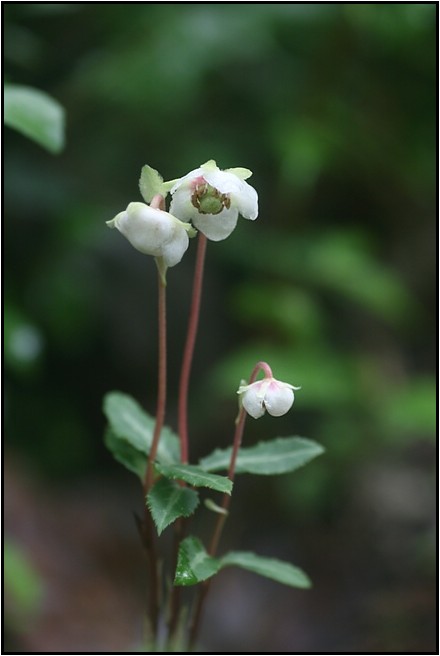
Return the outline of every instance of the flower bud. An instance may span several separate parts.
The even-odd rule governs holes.
[[[272,377],[266,377],[262,380],[246,385],[240,385],[238,392],[241,396],[242,405],[249,415],[256,419],[264,415],[266,409],[271,416],[281,416],[287,413],[292,406],[294,401],[294,390],[301,389],[277,380]]]
[[[116,215],[113,220],[106,222],[109,227],[118,229],[139,252],[161,258],[166,266],[171,267],[180,262],[189,244],[188,232],[192,236],[193,229],[186,223],[180,221],[171,214],[161,210],[153,208],[146,204],[139,202],[133,202],[128,205],[126,210]]]

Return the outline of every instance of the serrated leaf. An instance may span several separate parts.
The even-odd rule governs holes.
[[[159,473],[168,478],[184,481],[196,487],[206,487],[224,493],[231,494],[233,484],[231,480],[227,477],[209,473],[203,469],[196,466],[190,465],[176,464],[170,465],[156,464],[156,469]]]
[[[240,448],[237,458],[236,467],[236,473],[248,473],[264,475],[275,475],[291,472],[305,464],[323,452],[324,448],[316,442],[305,438],[297,437],[286,437],[259,443],[251,447]],[[207,471],[215,471],[229,468],[231,454],[231,448],[226,449],[218,449],[198,462],[200,467]]]
[[[174,585],[183,586],[187,586],[194,585],[211,577],[217,573],[220,567],[220,560],[209,556],[202,544],[197,538],[190,536],[182,541],[179,548],[178,559],[174,583]]]
[[[223,557],[220,562],[221,568],[228,566],[237,566],[278,582],[292,587],[307,588],[311,588],[311,582],[307,575],[300,569],[286,562],[276,559],[259,556],[251,552],[230,552]]]
[[[137,451],[148,455],[151,447],[155,422],[154,418],[147,414],[133,398],[121,392],[111,392],[105,395],[103,409],[115,437],[128,443]],[[162,463],[167,464],[179,462],[180,456],[179,438],[168,428],[164,427],[161,433],[157,455],[157,460]]]
[[[149,508],[159,535],[163,532],[164,529],[180,517],[188,517],[194,512],[199,502],[198,493],[194,490],[179,485],[165,478],[161,478],[155,484],[147,495],[147,504]]]
[[[45,93],[31,87],[7,84],[4,89],[4,123],[32,139],[52,153],[59,153],[64,145],[64,109],[58,102]]]
[[[128,469],[143,479],[145,474],[147,463],[147,455],[144,453],[134,448],[127,440],[117,437],[111,428],[109,427],[105,430],[104,443],[111,452],[115,459],[122,464]]]

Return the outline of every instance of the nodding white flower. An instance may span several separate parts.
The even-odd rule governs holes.
[[[219,241],[228,237],[236,226],[239,213],[246,219],[255,220],[258,214],[258,199],[257,192],[245,180],[253,174],[250,170],[242,168],[235,168],[224,170],[219,169],[214,160],[210,160],[197,169],[192,171],[175,182],[170,191],[172,197],[170,212],[184,221],[190,222],[210,240]]]
[[[139,252],[159,258],[163,258],[164,266],[171,267],[180,262],[189,244],[188,233],[195,232],[190,226],[163,210],[153,208],[143,202],[133,202],[128,205],[126,210],[116,215],[112,220],[106,223],[109,227],[118,229]]]
[[[271,416],[281,416],[288,412],[294,401],[294,391],[301,388],[277,380],[271,377],[267,377],[262,380],[257,381],[248,385],[241,385],[238,390],[238,394],[242,395],[241,400],[243,406],[249,415],[256,419],[264,415],[266,409]]]

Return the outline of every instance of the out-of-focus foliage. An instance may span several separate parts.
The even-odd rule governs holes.
[[[433,340],[429,338],[433,315],[432,244],[434,189],[434,5],[337,5],[265,4],[249,7],[229,5],[58,5],[25,3],[7,8],[6,59],[8,79],[44,88],[65,105],[69,115],[69,148],[61,160],[52,161],[11,133],[6,140],[6,196],[9,275],[7,279],[8,361],[18,377],[15,393],[33,397],[39,426],[50,409],[56,429],[46,428],[37,447],[47,465],[44,443],[53,449],[52,432],[65,434],[65,452],[70,466],[72,451],[90,452],[91,434],[78,394],[96,398],[104,385],[105,352],[153,307],[142,309],[142,284],[132,282],[136,271],[149,266],[103,229],[103,221],[131,200],[140,199],[137,187],[141,166],[147,162],[159,169],[165,178],[175,177],[213,156],[224,166],[246,164],[256,171],[251,181],[259,189],[261,210],[257,224],[241,224],[230,239],[211,250],[211,279],[222,278],[216,321],[228,322],[225,353],[216,350],[211,359],[227,357],[218,370],[218,389],[231,398],[237,383],[260,357],[283,362],[281,375],[304,387],[295,411],[307,408],[326,416],[341,416],[341,403],[356,418],[355,403],[377,422],[378,441],[389,436],[431,432],[433,385],[428,376]],[[23,377],[23,361],[39,357],[38,398]],[[129,386],[140,385],[140,367],[124,376]],[[154,327],[134,328],[136,349],[143,330],[150,335]],[[132,364],[133,353],[112,356]],[[399,412],[399,398],[413,400]],[[18,440],[26,427],[14,426]]]
[[[38,615],[38,609],[42,599],[44,585],[40,576],[20,547],[8,539],[4,545],[3,563],[5,576],[6,616],[8,625],[12,626],[17,630],[23,630]]]
[[[49,96],[35,89],[18,85],[6,85],[4,92],[4,120],[5,124],[16,129],[53,153],[59,153],[64,144],[64,112],[61,106]]]
[[[430,485],[435,396],[433,365],[436,344],[435,189],[436,7],[434,3],[250,3],[5,3],[5,66],[8,83],[37,87],[59,101],[68,114],[65,152],[55,158],[11,129],[5,135],[6,299],[6,416],[8,444],[47,476],[70,478],[113,466],[101,442],[104,420],[101,413],[101,396],[110,389],[122,389],[136,397],[149,412],[154,411],[156,390],[156,293],[154,264],[105,227],[105,222],[131,201],[141,200],[137,185],[142,166],[151,165],[168,181],[214,157],[220,167],[247,166],[255,172],[250,182],[259,191],[260,215],[256,222],[242,221],[228,241],[209,244],[204,299],[192,388],[191,427],[193,431],[192,462],[215,448],[229,447],[236,410],[236,389],[258,360],[268,360],[276,377],[300,386],[292,412],[274,425],[269,417],[247,423],[246,446],[278,435],[303,434],[325,445],[326,453],[305,469],[270,484],[273,503],[284,504],[284,515],[327,520],[349,513],[365,475],[368,489],[389,494],[395,477],[373,478],[374,467],[408,467]],[[169,423],[174,424],[176,392],[195,250],[192,244],[181,265],[169,274],[170,366]],[[379,640],[379,651],[400,649],[393,632]],[[417,553],[429,551],[428,520],[418,515],[424,542]],[[430,504],[421,486],[417,486],[422,509]]]

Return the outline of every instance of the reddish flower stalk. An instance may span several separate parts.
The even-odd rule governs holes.
[[[158,627],[160,590],[159,585],[157,556],[155,542],[153,521],[146,504],[146,497],[153,483],[154,477],[154,462],[156,457],[165,416],[166,404],[167,370],[166,325],[166,284],[163,278],[163,272],[157,262],[158,266],[158,390],[156,420],[153,435],[152,442],[143,484],[145,510],[144,511],[144,523],[142,535],[148,558],[149,576],[149,609],[151,626],[154,640],[156,640]],[[158,195],[152,199],[151,207],[164,209],[164,200],[162,196]]]
[[[192,299],[186,340],[182,364],[179,388],[178,413],[178,427],[181,449],[181,459],[182,463],[188,463],[189,453],[188,426],[187,412],[188,404],[188,392],[190,375],[199,320],[201,296],[203,281],[204,264],[207,244],[207,237],[203,234],[199,232],[198,241],[198,247],[195,267]]]
[[[233,482],[235,475],[236,462],[239,449],[241,445],[247,413],[243,406],[241,406],[237,417],[230,463],[228,473],[228,478]],[[204,602],[209,591],[211,581],[209,580],[202,584],[196,604],[189,636],[189,650],[193,651],[197,639]],[[208,552],[211,557],[215,556],[227,516],[231,500],[231,495],[224,493],[221,507],[223,512],[219,513],[212,537]],[[272,378],[272,371],[270,367],[267,363],[260,361],[255,366],[252,372],[249,381],[249,385],[254,382],[260,370],[264,372],[265,378]]]

